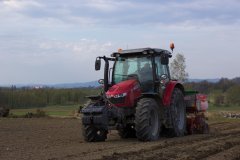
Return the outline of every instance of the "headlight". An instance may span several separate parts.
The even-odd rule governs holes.
[[[126,96],[128,94],[126,93],[123,93],[115,95],[112,97],[117,98],[121,98]]]

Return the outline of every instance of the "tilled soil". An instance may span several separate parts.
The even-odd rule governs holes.
[[[240,160],[240,121],[215,123],[210,125],[211,130],[210,134],[200,135],[194,135],[177,138],[161,138],[160,140],[153,142],[140,142],[136,139],[121,139],[116,132],[111,131],[106,142],[88,143],[83,140],[81,128],[81,123],[79,119],[44,118],[20,119],[0,118],[0,160],[17,159],[47,159],[51,160],[66,159],[100,159],[104,160],[119,159],[127,159],[131,160],[142,159],[181,160],[192,160],[196,159],[217,160]]]

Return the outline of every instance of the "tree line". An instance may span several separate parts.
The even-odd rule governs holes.
[[[196,90],[202,93],[208,94],[209,100],[209,102],[215,105],[239,105],[240,107],[240,77],[239,77],[231,79],[223,78],[222,78],[217,82],[216,83],[212,83],[207,81],[197,82],[187,82],[184,84],[186,89],[191,90]]]
[[[0,106],[4,106],[10,108],[26,108],[45,107],[51,105],[64,105],[81,104],[85,103],[87,100],[86,96],[97,94],[98,94],[99,90],[100,89],[92,88],[87,88],[65,89],[43,88],[34,89],[36,88],[17,88],[13,86],[9,88],[0,88]]]
[[[170,65],[171,78],[176,79],[186,83],[184,83],[186,89],[189,90],[194,90],[198,91],[201,93],[209,94],[208,95],[209,102],[213,104],[218,106],[223,105],[236,105],[240,106],[240,77],[234,78],[232,79],[222,78],[216,83],[212,83],[207,81],[197,82],[187,82],[188,78],[188,74],[186,71],[186,63],[184,55],[177,53],[175,57]]]
[[[91,95],[95,95],[100,92],[100,88],[85,88],[65,89],[43,88],[38,89],[32,88],[17,88],[13,86],[8,88],[0,88],[0,106],[4,106],[10,108],[30,108],[43,107],[51,105],[63,105],[84,104],[88,99],[84,97]],[[240,77],[232,79],[222,78],[216,83],[212,83],[207,81],[197,82],[185,82],[184,85],[187,90],[196,90],[202,93],[207,94],[209,98],[209,102],[215,105],[240,105]]]

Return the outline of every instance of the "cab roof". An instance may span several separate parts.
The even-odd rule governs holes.
[[[170,57],[172,57],[171,52],[170,52],[167,50],[155,48],[141,48],[137,49],[133,49],[121,50],[119,52],[115,52],[111,55],[112,57],[123,56],[127,56],[140,55],[155,54],[157,55],[162,54],[166,54]]]

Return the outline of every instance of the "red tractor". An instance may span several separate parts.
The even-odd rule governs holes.
[[[114,129],[118,131],[119,135],[123,138],[131,138],[136,137],[142,141],[150,141],[157,140],[164,132],[171,136],[182,136],[195,133],[202,132],[208,129],[203,112],[206,108],[207,104],[203,103],[205,105],[205,109],[200,102],[204,101],[207,102],[206,97],[202,97],[199,104],[199,95],[195,92],[186,92],[182,84],[176,80],[172,80],[169,71],[169,58],[173,56],[167,50],[151,48],[139,48],[141,49],[121,50],[112,54],[111,57],[96,57],[95,70],[100,70],[101,66],[101,60],[105,60],[104,79],[99,80],[99,84],[103,84],[104,90],[100,95],[87,97],[92,101],[86,106],[82,110],[83,115],[82,119],[83,129],[83,136],[87,142],[104,141],[107,137],[108,131]],[[114,62],[113,67],[109,69],[109,61]]]

